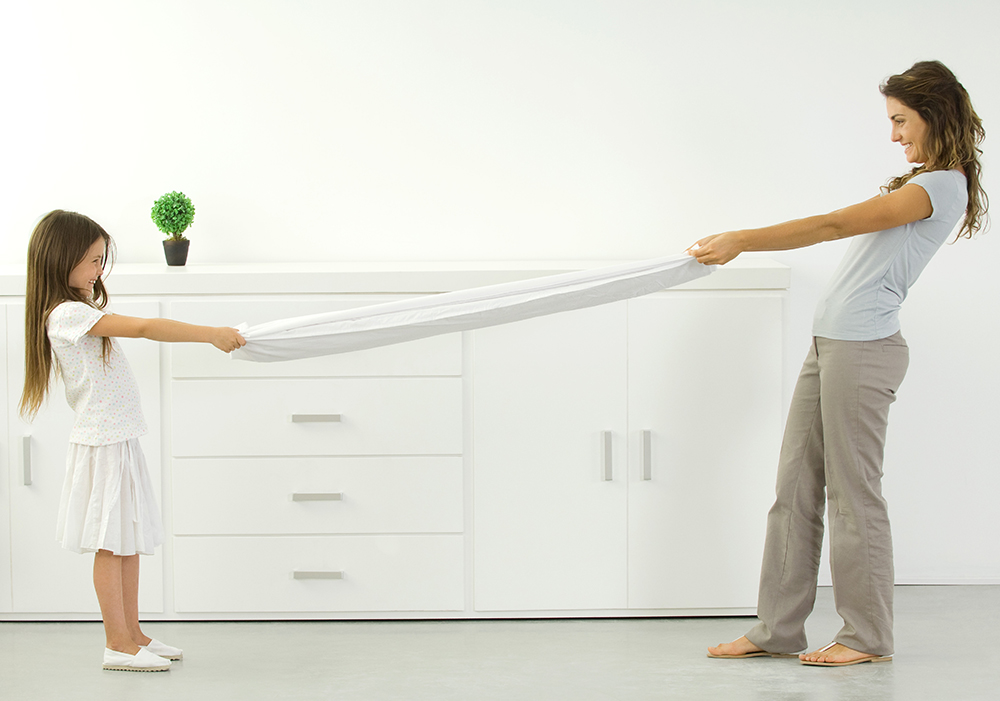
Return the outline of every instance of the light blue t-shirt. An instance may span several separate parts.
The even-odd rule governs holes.
[[[967,204],[967,188],[965,176],[957,170],[923,172],[906,183],[921,186],[929,196],[933,210],[930,217],[891,229],[855,236],[849,248],[817,306],[813,326],[813,335],[836,340],[867,341],[885,338],[900,330],[898,311],[910,288],[931,258],[946,240],[964,214]]]

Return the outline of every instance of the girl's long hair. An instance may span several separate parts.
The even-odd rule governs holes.
[[[967,178],[968,203],[964,220],[957,236],[970,238],[988,225],[988,197],[981,184],[980,145],[986,136],[982,121],[976,113],[966,90],[951,71],[939,61],[916,62],[911,68],[898,75],[891,76],[882,83],[879,90],[884,96],[893,98],[918,113],[929,127],[924,148],[928,161],[902,176],[890,179],[886,186],[887,191],[899,189],[917,174],[929,171],[962,168]]]
[[[19,407],[20,414],[29,420],[33,418],[44,403],[50,384],[54,362],[52,349],[46,330],[47,317],[55,307],[66,301],[78,301],[102,310],[107,305],[108,295],[102,279],[96,280],[92,298],[69,285],[70,272],[83,260],[89,249],[98,239],[104,239],[106,250],[104,263],[106,271],[114,262],[114,242],[105,230],[91,219],[78,213],[56,210],[42,217],[34,230],[29,243],[25,303],[25,380]],[[109,361],[112,350],[111,339],[106,337],[101,340],[104,360]]]

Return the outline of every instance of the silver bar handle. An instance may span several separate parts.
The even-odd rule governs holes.
[[[292,574],[293,579],[298,580],[340,580],[344,578],[344,571],[313,571],[295,570]]]
[[[611,431],[604,431],[601,438],[602,448],[602,475],[604,481],[613,481],[613,435]]]
[[[341,414],[291,414],[291,422],[296,423],[337,423],[341,422]]]
[[[24,486],[30,486],[32,482],[31,455],[31,435],[22,437],[22,482]]]
[[[304,493],[292,493],[291,498],[292,502],[332,501],[343,501],[343,492],[331,493],[306,492]]]
[[[651,455],[651,430],[644,430],[640,432],[642,444],[641,449],[641,460],[642,480],[647,481],[652,480],[651,473],[652,466]]]

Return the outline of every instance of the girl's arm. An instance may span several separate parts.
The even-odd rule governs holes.
[[[830,213],[787,222],[763,228],[727,232],[700,239],[687,252],[703,264],[725,264],[744,251],[761,251],[784,250],[808,246],[818,243],[892,228],[930,217],[933,212],[931,201],[925,190],[918,185],[908,184],[896,191]]]
[[[106,336],[136,338],[143,338],[164,342],[201,342],[210,343],[219,349],[227,353],[245,345],[246,341],[235,329],[224,327],[213,327],[194,325],[163,318],[145,318],[131,317],[114,314],[106,314],[91,329],[88,334],[94,336]]]

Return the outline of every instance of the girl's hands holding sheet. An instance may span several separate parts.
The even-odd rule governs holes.
[[[211,342],[215,347],[224,352],[229,353],[245,345],[246,341],[236,329],[227,327],[215,327],[211,338]]]

